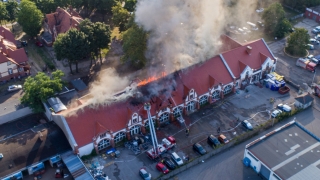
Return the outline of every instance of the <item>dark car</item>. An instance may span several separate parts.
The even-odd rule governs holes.
[[[171,170],[174,170],[176,167],[175,163],[170,159],[170,158],[166,157],[163,159],[163,163]]]
[[[193,145],[193,149],[199,153],[199,154],[203,155],[207,153],[205,149],[198,143],[196,143]]]
[[[41,47],[43,47],[43,44],[39,41],[37,41],[35,42],[36,46]]]
[[[249,130],[253,130],[253,128],[250,122],[246,120],[242,121],[241,123],[245,128]]]
[[[207,140],[208,144],[214,147],[216,147],[220,145],[220,142],[219,141],[215,136],[211,135],[209,136],[208,136]]]

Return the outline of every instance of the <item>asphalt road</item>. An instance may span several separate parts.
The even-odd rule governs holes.
[[[7,113],[13,112],[20,108],[21,108],[20,101],[20,99],[22,96],[23,91],[21,89],[20,91],[8,92],[6,92],[0,95],[0,116],[4,115],[5,114],[9,114]]]
[[[258,179],[262,179],[250,168],[245,167],[242,162],[244,151],[245,145],[276,128],[277,128],[290,121],[294,119],[294,117],[292,117],[287,120],[277,124],[272,128],[234,147],[229,150],[210,159],[201,164],[194,167],[178,175],[174,180],[182,180],[186,179],[201,180],[217,180],[224,179],[222,180],[247,179],[253,180]],[[296,115],[296,120],[317,136],[320,137],[320,112],[314,108],[310,108]]]

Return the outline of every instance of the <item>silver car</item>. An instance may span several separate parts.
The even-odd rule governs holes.
[[[22,89],[22,85],[12,85],[8,87],[7,91],[10,92]]]
[[[141,168],[139,171],[140,176],[145,180],[151,180],[151,174],[147,172],[145,168]]]

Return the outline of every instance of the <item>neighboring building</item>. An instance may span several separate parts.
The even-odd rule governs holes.
[[[295,106],[299,108],[304,109],[312,105],[312,103],[314,99],[310,94],[305,94],[307,95],[300,96],[296,98],[295,99]]]
[[[69,139],[69,142],[76,152],[82,155],[89,154],[94,149],[98,152],[113,146],[125,138],[130,139],[141,132],[145,134],[148,127],[147,113],[143,108],[144,103],[150,102],[151,106],[151,114],[154,121],[158,126],[174,120],[181,115],[186,115],[193,112],[201,107],[201,106],[219,101],[228,95],[233,93],[239,88],[243,88],[251,83],[257,82],[264,78],[265,74],[269,73],[275,70],[276,66],[276,59],[268,47],[263,39],[258,40],[244,44],[239,43],[226,36],[222,36],[221,39],[223,45],[220,49],[224,52],[204,62],[182,70],[177,71],[158,80],[137,88],[143,94],[138,94],[121,102],[117,102],[109,105],[101,106],[97,109],[88,107],[73,113],[77,115],[65,117],[61,115],[63,113],[51,115],[49,108],[46,108],[47,115],[61,127]],[[157,96],[150,93],[150,89],[156,92]],[[77,101],[80,104],[85,99],[81,99]],[[73,111],[71,109],[66,111]]]
[[[0,82],[12,79],[19,78],[28,74],[29,74],[30,70],[30,66],[28,64],[28,58],[24,49],[24,48],[17,49],[16,42],[15,38],[14,40],[14,36],[10,31],[10,30],[4,27],[0,26]]]
[[[320,175],[320,139],[310,132],[297,122],[293,121],[269,133],[246,145],[243,162],[246,166],[250,166],[254,170],[265,178],[271,180],[284,180],[319,179]]]
[[[320,6],[316,6],[318,7],[314,7],[306,8],[304,15],[306,17],[314,20],[318,22],[320,22],[320,13],[319,15],[320,11]]]
[[[44,33],[42,34],[42,38],[46,45],[48,46],[52,46],[55,40],[60,33],[66,33],[69,29],[73,28],[77,28],[81,21],[83,21],[82,17],[70,6],[71,7],[66,10],[65,9],[58,7],[55,12],[50,14],[46,14],[44,22]]]

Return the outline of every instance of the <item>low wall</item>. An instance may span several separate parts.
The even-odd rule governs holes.
[[[3,124],[20,118],[34,113],[32,111],[29,107],[25,107],[25,108],[20,109],[9,113],[4,115],[0,116],[0,124]]]

